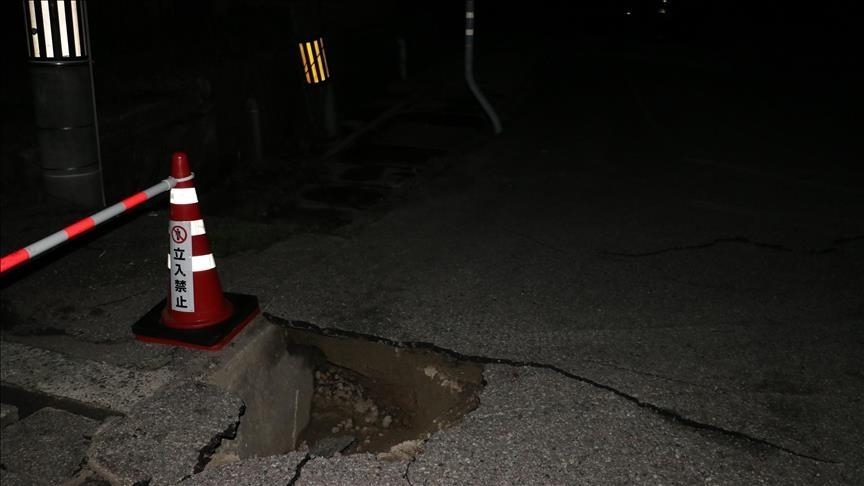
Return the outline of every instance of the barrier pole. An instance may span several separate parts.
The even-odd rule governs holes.
[[[181,180],[169,177],[156,184],[92,215],[78,221],[57,232],[50,235],[14,252],[8,254],[0,258],[0,274],[4,273],[33,258],[75,237],[80,235],[160,194],[169,191]]]

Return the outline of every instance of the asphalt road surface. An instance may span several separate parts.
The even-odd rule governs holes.
[[[211,468],[189,481],[205,484],[275,481],[320,484],[864,484],[864,402],[864,174],[854,145],[854,110],[844,102],[844,83],[790,76],[790,68],[766,66],[719,51],[705,58],[673,45],[658,44],[637,49],[588,45],[513,59],[502,52],[490,52],[478,77],[502,112],[505,129],[500,137],[470,132],[476,143],[458,150],[450,147],[438,170],[426,172],[385,206],[352,224],[325,231],[288,230],[272,237],[281,221],[253,221],[228,214],[207,219],[224,285],[229,290],[256,294],[267,314],[341,332],[366,334],[401,342],[426,342],[487,366],[479,406],[454,427],[430,436],[410,461],[383,462],[370,455],[310,459],[298,453]],[[49,347],[121,364],[169,361],[172,352],[136,346],[128,326],[162,296],[164,211],[136,218],[4,285],[5,339]],[[412,124],[402,130],[377,132],[380,143],[416,145],[434,132]],[[9,242],[12,216],[4,210],[4,239]],[[220,194],[204,191],[203,210]],[[235,246],[220,255],[219,244]]]

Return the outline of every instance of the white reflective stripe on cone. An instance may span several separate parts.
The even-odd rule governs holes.
[[[195,188],[172,188],[170,192],[170,204],[176,204],[181,205],[198,203],[197,194]]]
[[[206,234],[204,223],[202,219],[197,220],[190,221],[191,230],[191,236],[198,236]]]
[[[210,270],[215,268],[215,262],[214,258],[212,254],[206,254],[208,255],[194,256],[192,258],[192,271],[195,272]]]
[[[196,272],[208,270],[215,268],[215,260],[212,254],[206,254],[208,255],[194,256],[192,258],[192,268],[193,272]],[[167,256],[167,265],[166,265],[169,270],[172,269],[172,259],[170,253]]]

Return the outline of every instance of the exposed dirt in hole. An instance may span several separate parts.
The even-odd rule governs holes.
[[[325,439],[336,447],[347,445],[349,450],[355,452],[376,452],[389,450],[392,435],[410,428],[409,415],[395,404],[390,398],[375,391],[376,383],[372,380],[351,370],[331,365],[328,369],[315,371],[315,387],[310,425],[301,435],[301,440],[305,440],[313,448]]]
[[[423,348],[396,345],[367,339],[323,334],[318,332],[288,327],[286,331],[289,341],[317,355],[314,395],[310,423],[299,437],[300,442],[319,454],[372,452],[384,459],[407,459],[421,451],[422,442],[434,433],[453,425],[479,404],[478,395],[483,386],[483,366],[477,363],[460,361],[450,355]]]

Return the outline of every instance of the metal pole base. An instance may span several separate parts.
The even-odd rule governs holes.
[[[43,177],[44,187],[47,195],[67,201],[84,208],[95,209],[103,206],[101,185],[103,177],[97,167],[91,170],[81,171],[70,171],[64,172],[43,170]]]

